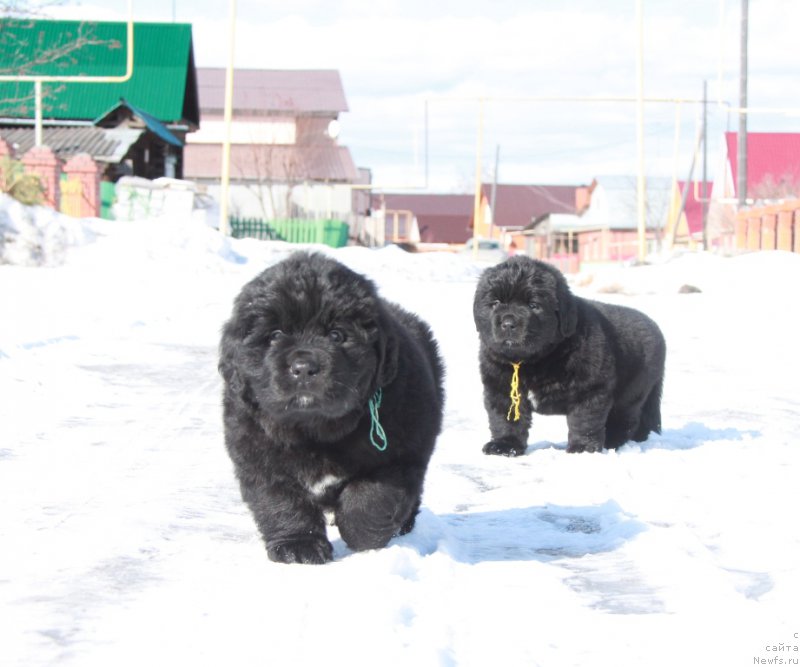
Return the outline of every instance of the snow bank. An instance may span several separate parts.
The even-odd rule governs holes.
[[[8,264],[24,266],[54,266],[62,263],[70,249],[84,245],[93,241],[94,236],[87,222],[65,216],[47,207],[29,207],[21,204],[8,195],[0,193],[0,264]]]
[[[650,264],[629,267],[614,265],[587,268],[571,279],[572,285],[596,294],[622,294],[630,296],[648,294],[675,294],[685,287],[694,287],[699,291],[721,296],[742,293],[756,292],[762,295],[772,293],[784,294],[793,287],[785,278],[800,272],[800,254],[780,251],[745,254],[731,257],[725,257],[711,253],[679,253],[662,257],[653,257]]]

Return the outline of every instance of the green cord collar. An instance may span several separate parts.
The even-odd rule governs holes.
[[[379,415],[379,410],[382,400],[382,388],[378,388],[373,397],[368,402],[371,420],[370,433],[370,443],[379,451],[384,452],[389,444],[384,430],[380,422]]]

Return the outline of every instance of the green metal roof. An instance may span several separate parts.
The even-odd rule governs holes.
[[[43,118],[56,120],[94,120],[124,99],[163,122],[199,124],[196,77],[193,54],[191,25],[171,23],[135,23],[134,28],[134,66],[132,78],[124,83],[43,83]],[[1,19],[0,24],[0,73],[5,75],[120,76],[126,71],[126,24],[121,22],[50,21],[21,19]],[[33,82],[0,82],[0,117],[34,118]]]

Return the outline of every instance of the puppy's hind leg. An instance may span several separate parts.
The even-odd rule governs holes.
[[[633,434],[632,439],[638,442],[642,442],[646,440],[650,432],[661,433],[661,413],[660,406],[663,382],[663,377],[656,384],[650,392],[647,397],[642,408],[638,426]]]
[[[612,411],[609,415],[606,425],[605,447],[608,449],[616,449],[632,439],[632,435],[638,427],[640,410],[638,406],[636,408],[621,412],[617,411]]]
[[[579,405],[567,414],[568,434],[567,453],[598,452],[607,446],[606,426],[609,410],[607,401],[596,400]]]

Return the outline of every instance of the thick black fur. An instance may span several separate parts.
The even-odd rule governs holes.
[[[431,331],[422,320],[379,297],[372,282],[336,261],[319,254],[299,252],[262,272],[241,290],[222,335],[219,368],[224,381],[223,408],[226,447],[233,462],[244,498],[264,539],[269,557],[278,562],[323,563],[332,559],[332,547],[326,535],[325,511],[331,511],[343,540],[355,551],[384,547],[392,537],[412,530],[419,507],[426,469],[441,427],[443,404],[443,366]],[[378,414],[388,442],[384,452],[372,445],[369,402],[380,388],[383,394]]]
[[[583,299],[572,294],[562,274],[551,265],[523,256],[516,256],[483,272],[475,293],[473,315],[480,338],[479,362],[492,439],[482,450],[488,454],[515,456],[525,453],[533,413],[567,416],[569,452],[593,452],[608,448],[617,448],[629,440],[644,441],[650,432],[661,433],[660,405],[666,350],[665,340],[658,326],[643,313],[630,308]],[[509,418],[512,363],[519,362],[520,419]]]

